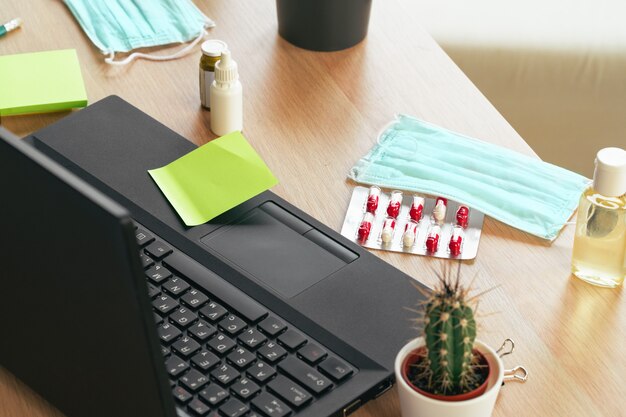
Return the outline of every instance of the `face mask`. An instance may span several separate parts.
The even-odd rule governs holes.
[[[437,126],[407,116],[401,115],[382,132],[377,145],[351,169],[349,178],[361,183],[445,197],[467,205],[509,225],[545,239],[553,240],[577,206],[580,195],[590,182],[587,178],[564,169],[512,151],[452,132]]]
[[[110,64],[125,65],[137,58],[156,60],[166,60],[178,58],[191,50],[203,37],[206,33],[205,29],[214,26],[214,22],[208,18],[189,0],[64,0],[66,4],[92,42],[105,54],[109,55],[104,61]],[[134,52],[123,61],[114,61],[115,52],[128,52],[137,48],[187,42],[193,39],[194,41],[173,55],[158,56]]]

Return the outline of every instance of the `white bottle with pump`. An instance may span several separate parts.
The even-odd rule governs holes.
[[[593,183],[582,195],[578,211],[572,262],[572,271],[575,276],[593,284],[606,287],[616,287],[622,284],[626,276],[626,151],[618,148],[604,148],[598,152],[595,163],[595,169]]]
[[[243,128],[243,109],[242,86],[239,80],[237,64],[231,57],[229,49],[222,52],[220,61],[215,64],[215,78],[210,89],[211,117],[211,129],[216,135],[221,136],[234,131],[241,131]]]

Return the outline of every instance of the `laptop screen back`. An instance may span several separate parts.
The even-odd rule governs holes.
[[[156,331],[134,240],[133,225],[123,209],[0,127],[0,303],[0,364],[70,417],[136,417],[141,416],[168,417],[176,414],[157,341]]]

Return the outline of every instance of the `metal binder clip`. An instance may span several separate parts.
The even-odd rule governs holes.
[[[516,366],[515,368],[508,370],[504,371],[503,383],[509,381],[526,382],[528,378],[528,373],[527,369],[522,366]]]
[[[496,352],[499,356],[501,358],[514,352],[515,344],[513,340],[509,338],[506,338],[500,347]],[[505,350],[509,344],[510,346],[509,350]]]
[[[503,384],[508,381],[526,382],[528,378],[528,370],[522,366],[516,366],[514,369],[504,370]],[[501,358],[514,352],[515,344],[513,340],[509,338],[506,338],[496,353]]]

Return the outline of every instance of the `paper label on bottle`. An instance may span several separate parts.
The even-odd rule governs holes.
[[[214,80],[214,72],[209,71],[205,71],[200,68],[200,73],[199,77],[200,81],[200,93],[201,103],[203,107],[210,108],[210,89],[212,84]]]

